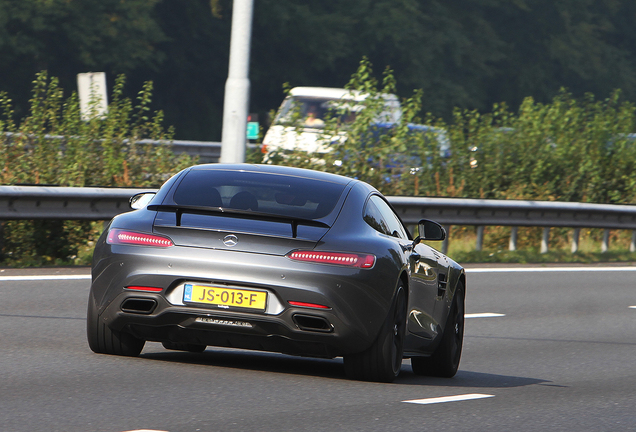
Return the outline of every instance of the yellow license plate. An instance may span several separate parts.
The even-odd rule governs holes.
[[[208,304],[222,306],[228,306],[265,310],[267,298],[267,292],[228,288],[224,288],[216,286],[209,286],[190,284],[185,284],[184,289],[184,302]]]

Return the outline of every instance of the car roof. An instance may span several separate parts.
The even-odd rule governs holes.
[[[256,164],[227,164],[216,163],[210,164],[195,165],[189,170],[226,170],[267,173],[292,176],[332,182],[345,185],[352,182],[360,182],[351,178],[335,174],[307,169],[291,167],[280,165]]]
[[[341,88],[311,87],[295,87],[290,90],[290,95],[297,97],[320,97],[332,99],[346,99],[363,100],[369,95],[356,90],[352,90]],[[382,94],[382,97],[386,100],[398,100],[396,95],[390,94]]]

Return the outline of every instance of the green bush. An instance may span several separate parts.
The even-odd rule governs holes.
[[[606,100],[597,102],[591,94],[582,100],[577,100],[563,90],[550,104],[539,104],[527,97],[517,114],[510,113],[505,106],[495,106],[492,113],[482,115],[473,111],[456,112],[454,122],[447,126],[455,154],[450,164],[466,185],[463,196],[505,199],[518,199],[605,203],[629,203],[634,201],[634,178],[632,174],[636,165],[636,143],[627,134],[634,132],[636,124],[634,104],[620,100],[620,92],[616,91]]]
[[[346,87],[369,95],[353,123],[345,126],[337,120],[352,108],[345,104],[334,108],[320,138],[332,148],[326,155],[314,155],[299,151],[271,157],[270,162],[338,173],[367,181],[387,195],[543,200],[625,204],[636,203],[636,140],[628,135],[636,131],[636,109],[632,103],[622,100],[617,90],[604,100],[596,100],[591,94],[578,101],[563,89],[549,104],[541,104],[528,97],[515,113],[504,104],[496,104],[489,113],[457,109],[450,123],[420,112],[423,93],[419,90],[402,102],[402,119],[392,128],[379,131],[372,126],[383,109],[382,93],[396,93],[397,84],[390,69],[385,70],[381,82],[375,79],[370,61],[363,59]],[[175,158],[169,146],[155,146],[139,143],[144,139],[171,141],[172,129],[163,129],[161,112],[150,113],[152,83],[144,84],[135,102],[123,97],[124,77],[117,78],[107,113],[87,121],[81,120],[77,95],[73,94],[65,101],[57,80],[43,72],[36,76],[29,115],[18,123],[14,121],[11,101],[0,92],[0,181],[4,184],[52,184],[66,186],[114,186],[157,187],[172,174],[194,162],[188,157]],[[7,265],[86,264],[90,259],[90,245],[101,230],[101,224],[75,221],[13,221],[4,223],[3,263]],[[508,230],[497,227],[486,240],[486,247],[505,249]],[[519,230],[520,247],[530,247],[538,241],[540,229],[528,228]],[[408,124],[424,124],[433,127],[428,133],[413,133]],[[257,148],[246,154],[247,160],[255,164],[263,159]],[[446,141],[450,143],[450,154],[442,154],[439,144]],[[559,245],[566,245],[566,230],[560,230]],[[297,115],[290,120],[298,126],[302,119]]]
[[[346,102],[334,109],[320,138],[331,149],[326,155],[315,155],[297,151],[272,158],[272,163],[281,163],[343,174],[369,182],[386,195],[457,197],[472,198],[536,200],[621,204],[636,203],[636,136],[628,135],[636,131],[636,109],[633,103],[622,100],[620,91],[615,91],[605,100],[596,100],[592,94],[580,100],[563,90],[548,104],[537,103],[528,97],[515,114],[504,103],[495,105],[490,113],[481,113],[474,110],[456,110],[450,123],[427,114],[420,117],[421,99],[426,96],[420,91],[415,91],[412,97],[402,102],[403,116],[396,126],[379,134],[373,127],[374,120],[383,109],[381,93],[395,93],[396,84],[390,69],[385,70],[382,84],[374,79],[371,64],[364,59],[346,87],[369,95],[361,104],[365,107],[357,116],[354,122],[346,127],[337,121],[340,115],[348,113]],[[471,261],[486,256],[490,260],[528,260],[530,253],[538,256],[542,228],[520,227],[518,234],[518,247],[531,249],[526,252],[508,253],[494,257],[489,252],[464,254]],[[503,227],[489,227],[485,245],[489,250],[503,250],[507,248],[510,230]],[[433,127],[432,134],[450,141],[450,155],[440,153],[441,139],[431,139],[431,134],[417,134],[409,130],[408,123],[421,123]],[[554,229],[551,242],[554,247],[568,249],[568,229]],[[455,230],[454,239],[465,237],[467,230]],[[301,119],[297,117],[296,133],[302,132]]]
[[[563,89],[550,104],[541,104],[528,97],[515,114],[504,104],[496,104],[490,113],[456,109],[452,122],[448,123],[427,114],[421,117],[419,112],[423,93],[416,90],[412,97],[402,102],[403,117],[396,126],[379,134],[373,127],[374,120],[383,109],[381,93],[395,93],[396,85],[391,69],[385,70],[381,85],[373,76],[372,65],[364,58],[346,87],[369,95],[361,104],[365,106],[352,124],[345,126],[338,122],[338,117],[349,109],[345,103],[334,109],[320,138],[332,149],[327,154],[318,156],[298,151],[272,158],[273,163],[281,163],[339,173],[367,181],[387,195],[432,196],[508,199],[547,200],[604,203],[635,203],[636,139],[627,135],[636,131],[636,109],[632,103],[620,99],[620,91],[614,91],[607,100],[597,101],[591,94],[578,101]],[[450,156],[440,153],[440,139],[431,139],[433,134],[450,140]],[[412,122],[434,127],[430,133],[413,133],[408,126]]]
[[[78,96],[75,92],[66,100],[56,78],[49,78],[45,71],[36,76],[28,115],[18,123],[14,120],[11,102],[4,93],[0,93],[0,106],[3,115],[0,121],[0,182],[5,185],[20,184],[69,186],[132,187],[158,187],[174,173],[194,162],[189,156],[175,157],[169,145],[141,144],[144,139],[167,141],[172,141],[173,130],[162,127],[163,115],[162,111],[151,113],[152,82],[145,83],[135,102],[123,96],[125,79],[122,75],[116,79],[107,113],[97,116],[95,111],[96,101],[91,104],[92,116],[86,121],[81,119]],[[3,223],[2,261],[6,265],[16,266],[57,264],[86,264],[90,262],[90,243],[101,233],[101,223],[74,221],[9,221]]]

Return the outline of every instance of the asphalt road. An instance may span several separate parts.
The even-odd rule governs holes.
[[[341,360],[316,360],[264,353],[209,348],[202,354],[170,352],[155,343],[148,344],[139,359],[92,354],[85,341],[85,311],[89,282],[77,269],[79,279],[64,279],[66,272],[58,271],[57,279],[15,280],[16,271],[0,271],[0,431],[93,431],[116,432],[136,430],[191,431],[636,431],[636,307],[636,275],[635,271],[598,269],[591,271],[490,271],[478,268],[467,274],[467,324],[464,354],[458,375],[449,380],[413,376],[406,360],[400,376],[393,385],[350,381],[345,378]]]

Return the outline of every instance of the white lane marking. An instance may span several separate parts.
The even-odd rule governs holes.
[[[169,431],[157,430],[141,429],[143,430],[137,430],[125,431],[128,432],[167,432]]]
[[[500,268],[468,268],[464,270],[468,273],[492,273],[515,272],[583,272],[606,271],[636,271],[636,266],[626,266],[622,267],[617,267],[522,267]]]
[[[473,400],[477,399],[490,398],[496,395],[484,394],[466,394],[462,395],[450,396],[445,397],[431,398],[411,400],[401,401],[407,403],[419,404],[423,405],[440,403],[462,401]]]
[[[629,306],[629,308],[636,309],[636,306]]]
[[[505,315],[506,314],[494,313],[474,313],[472,314],[465,314],[465,318],[483,318],[500,317],[504,317]]]
[[[92,275],[31,275],[29,276],[0,276],[0,281],[33,281],[56,280],[90,280]]]

